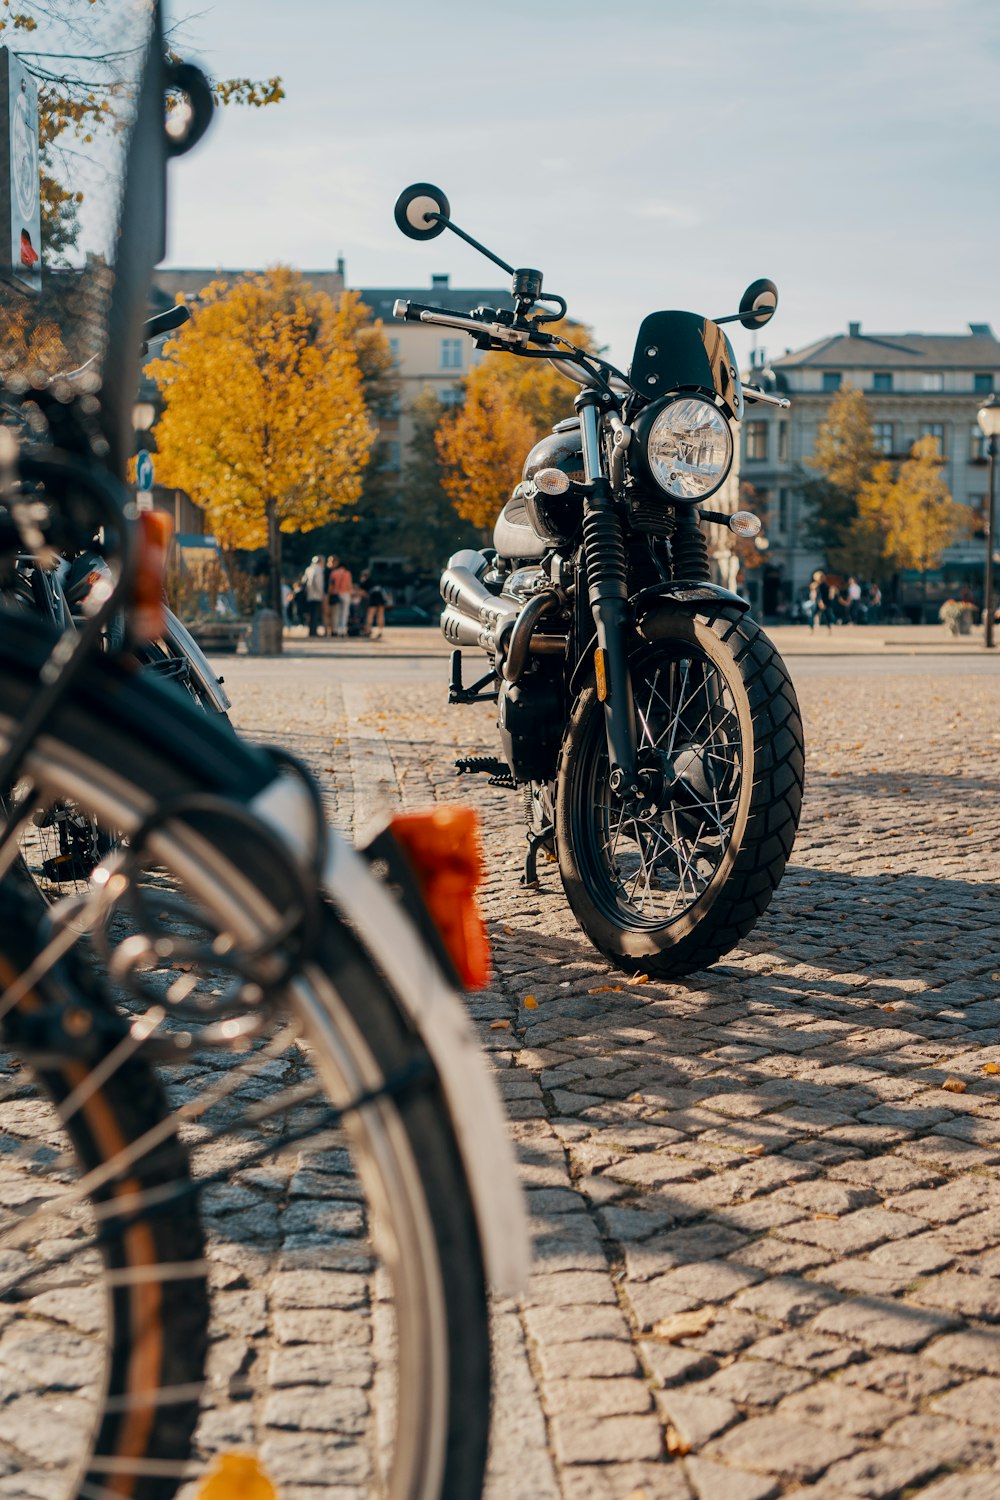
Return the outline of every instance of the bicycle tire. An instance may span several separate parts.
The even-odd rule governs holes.
[[[398,1321],[398,1435],[393,1467],[385,1491],[393,1500],[471,1500],[480,1493],[488,1439],[490,1376],[487,1302],[482,1256],[469,1188],[440,1085],[420,1041],[371,956],[328,908],[324,914],[319,958],[295,987],[294,998],[332,1101],[340,1106],[417,1062],[425,1069],[423,1085],[398,1098],[383,1096],[348,1116],[345,1126],[357,1151],[362,1186],[381,1225]],[[164,798],[204,792],[247,798],[274,777],[265,755],[248,748],[194,710],[182,716],[170,704],[175,740],[166,740],[158,730],[164,706],[156,688],[103,659],[89,665],[71,699],[60,706],[30,755],[27,770],[49,798],[68,797],[129,836]],[[251,935],[265,910],[279,910],[282,898],[264,852],[222,820],[206,822],[199,832],[167,824],[156,836],[156,861],[179,872],[207,906]],[[33,689],[30,653],[0,643],[0,746],[17,718],[19,705]]]
[[[2,1030],[9,1037],[43,1007],[77,1007],[85,991],[90,1015],[99,1014],[108,1022],[100,1044],[84,1064],[80,1060],[39,1067],[34,1075],[42,1093],[55,1109],[84,1179],[96,1178],[87,1202],[104,1217],[95,1241],[100,1255],[105,1306],[103,1395],[95,1416],[91,1453],[72,1482],[74,1495],[101,1490],[109,1483],[107,1468],[127,1463],[140,1453],[144,1459],[167,1463],[189,1447],[196,1424],[208,1342],[208,1288],[202,1265],[204,1242],[195,1198],[186,1191],[190,1180],[187,1154],[174,1130],[162,1130],[171,1118],[163,1090],[151,1066],[138,1054],[129,1055],[88,1094],[85,1086],[96,1077],[123,1035],[77,953],[72,952],[13,1009]],[[0,976],[7,983],[30,961],[30,923],[12,902],[6,905]],[[129,1491],[132,1500],[170,1500],[176,1481],[149,1474],[139,1476]],[[27,1287],[21,1285],[11,1294],[0,1293],[0,1305],[8,1327],[27,1300]],[[170,1214],[132,1206],[166,1188],[177,1193]],[[99,1181],[100,1170],[138,1145],[139,1149],[127,1172]],[[28,1412],[19,1413],[19,1426],[44,1419],[45,1403],[39,1396]],[[11,1447],[4,1443],[5,1477],[13,1464],[19,1441],[15,1433]],[[18,906],[38,897],[26,888],[15,897]],[[80,1105],[63,1114],[73,1093],[84,1092]]]

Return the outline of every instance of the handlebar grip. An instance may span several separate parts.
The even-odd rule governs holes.
[[[143,326],[144,338],[148,341],[156,338],[183,325],[191,318],[190,310],[185,304],[181,303],[147,320]]]
[[[437,307],[432,305],[421,304],[404,299],[397,299],[393,306],[393,317],[408,321],[420,321],[422,313],[426,312],[432,314],[442,316],[467,316],[456,314],[451,309]]]

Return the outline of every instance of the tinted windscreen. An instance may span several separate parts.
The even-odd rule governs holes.
[[[735,418],[741,414],[742,400],[738,375],[731,348],[723,330],[711,320],[684,311],[662,311],[648,315],[641,325],[629,377],[635,388],[651,400],[679,390],[713,392],[726,402]]]
[[[26,0],[17,7],[37,23],[33,29],[0,29],[0,381],[14,393],[46,376],[85,367],[94,383],[101,377],[119,231],[125,162],[153,17],[149,0]]]

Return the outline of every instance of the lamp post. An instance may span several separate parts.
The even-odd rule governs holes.
[[[996,479],[998,440],[1000,436],[1000,402],[995,395],[991,395],[978,412],[978,424],[988,442],[988,479],[986,556],[984,590],[985,623],[984,644],[988,650],[994,648],[994,619],[993,558],[995,543]]]

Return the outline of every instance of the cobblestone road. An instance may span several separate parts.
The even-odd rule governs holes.
[[[822,1500],[919,1494],[921,1500],[997,1500],[1000,1490],[1000,673],[964,660],[794,663],[807,731],[807,803],[792,863],[767,918],[731,958],[687,984],[627,983],[594,954],[569,917],[551,865],[534,893],[518,889],[522,842],[515,797],[451,775],[454,754],[493,752],[490,710],[444,708],[444,664],[394,656],[391,636],[380,663],[334,660],[322,644],[296,647],[281,663],[236,660],[226,666],[237,721],[251,736],[282,739],[320,772],[337,824],[356,831],[380,808],[470,799],[482,810],[490,872],[484,896],[496,955],[495,985],[472,1004],[505,1098],[531,1208],[537,1260],[528,1297],[496,1308],[498,1402],[488,1500],[763,1500],[780,1493]]]

